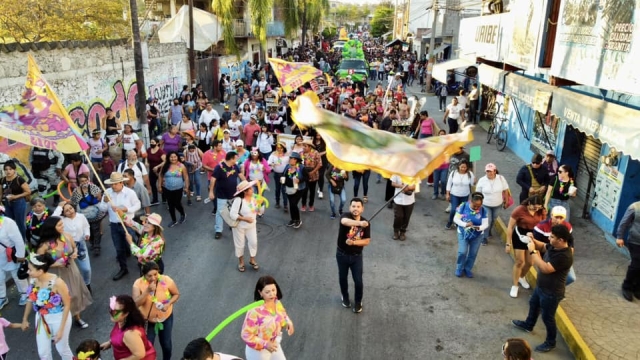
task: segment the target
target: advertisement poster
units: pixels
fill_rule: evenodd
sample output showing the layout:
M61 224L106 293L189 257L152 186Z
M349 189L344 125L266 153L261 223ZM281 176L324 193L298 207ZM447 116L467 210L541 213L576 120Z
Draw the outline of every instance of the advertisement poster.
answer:
M531 141L531 149L534 153L545 154L550 150L554 150L557 142L557 138L560 119L550 114L546 116L542 113L536 111L534 120L533 135Z
M624 174L620 173L615 167L610 167L602 164L596 178L595 192L596 196L593 201L593 207L598 209L601 213L609 219L614 221L622 187L623 185Z
M551 71L552 75L571 80L587 85L628 93L637 93L640 82L640 74L635 61L640 55L640 47L634 39L639 33L640 21L638 21L640 1L632 0L566 0L562 2L559 16L557 33Z
M510 13L514 22L511 43L505 62L517 67L527 70L532 69L536 66L536 56L539 40L539 34L541 34L541 26L544 19L544 11L543 6L545 2L540 0L515 0L512 4Z

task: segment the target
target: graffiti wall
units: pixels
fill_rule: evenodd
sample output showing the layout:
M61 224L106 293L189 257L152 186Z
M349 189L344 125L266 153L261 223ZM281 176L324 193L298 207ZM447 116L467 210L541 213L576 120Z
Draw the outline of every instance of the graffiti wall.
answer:
M112 108L120 124L130 123L136 129L140 128L135 109L137 98L141 95L136 82L132 51L128 42L117 46L105 42L103 47L44 50L32 53L41 67L47 80L54 89L76 125L81 129L84 136L88 137L93 129L102 129L101 121L106 115L106 108ZM188 66L186 49L183 43L174 44L149 44L149 68L145 70L145 87L144 96L157 98L163 115L167 115L172 99L180 95L183 85L188 84ZM27 60L24 53L15 51L3 54L3 65L0 69L0 106L18 103L25 81ZM0 153L5 153L24 162L28 160L29 147L0 137Z

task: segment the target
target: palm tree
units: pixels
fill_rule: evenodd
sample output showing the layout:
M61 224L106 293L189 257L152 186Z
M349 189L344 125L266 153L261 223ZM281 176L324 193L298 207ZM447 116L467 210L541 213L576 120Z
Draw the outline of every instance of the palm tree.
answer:
M242 3L247 3L251 19L251 28L252 32L260 42L262 49L266 49L267 33L267 24L271 18L272 8L283 8L285 33L286 37L293 38L296 34L298 29L302 26L303 34L303 44L304 46L307 29L317 31L324 14L326 14L329 7L328 0L247 0L243 1L231 0L212 0L212 8L220 20L223 30L223 37L227 51L238 55L238 48L234 35L234 20L245 11Z

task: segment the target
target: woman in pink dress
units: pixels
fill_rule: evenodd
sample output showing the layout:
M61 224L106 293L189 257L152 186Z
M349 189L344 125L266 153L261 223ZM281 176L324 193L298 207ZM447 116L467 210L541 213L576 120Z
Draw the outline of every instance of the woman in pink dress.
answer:
M127 359L136 360L156 360L156 352L153 346L148 340L145 334L143 316L136 305L134 300L129 294L110 297L110 316L114 326L111 332L109 341L101 344L101 350L113 349L113 355L115 360Z

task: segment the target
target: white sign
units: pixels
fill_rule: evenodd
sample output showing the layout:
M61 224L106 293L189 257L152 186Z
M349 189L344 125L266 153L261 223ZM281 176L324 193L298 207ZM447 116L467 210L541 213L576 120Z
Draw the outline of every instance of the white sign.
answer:
M461 58L478 57L493 61L502 62L508 49L511 38L511 34L508 28L512 27L512 21L509 13L504 14L499 14L462 19L460 25L459 45Z
M277 137L277 141L281 143L281 141L285 143L287 148L287 153L289 153L292 149L295 143L295 138L298 134L278 134ZM314 139L311 137L307 136L303 136L303 139L312 141Z
M615 221L616 212L620 197L624 178L624 174L620 173L616 168L610 167L602 164L596 178L595 192L596 196L593 201L593 207L597 209L605 216L612 221Z

